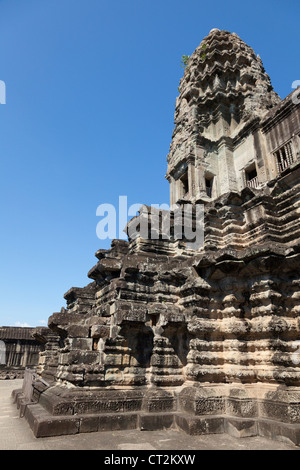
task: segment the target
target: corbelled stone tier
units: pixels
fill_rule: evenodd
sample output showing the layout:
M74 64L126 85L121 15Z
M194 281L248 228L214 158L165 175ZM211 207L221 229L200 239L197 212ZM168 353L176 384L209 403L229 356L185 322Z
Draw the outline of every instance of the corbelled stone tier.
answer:
M204 247L198 253L185 250L183 240L179 248L175 241L133 239L128 242L115 240L110 250L97 252L98 263L90 270L89 277L95 281L82 289L72 289L66 294L67 308L49 317L49 326L61 336L64 346L60 351L58 364L53 380L66 380L74 384L89 385L117 384L121 385L154 384L167 386L183 384L187 380L219 382L236 381L250 383L261 381L300 385L300 372L298 363L293 361L299 333L298 308L300 286L297 271L299 260L299 242L300 228L298 211L299 203L300 171L299 167L272 182L260 192L248 188L240 194L230 193L215 200L206 206Z

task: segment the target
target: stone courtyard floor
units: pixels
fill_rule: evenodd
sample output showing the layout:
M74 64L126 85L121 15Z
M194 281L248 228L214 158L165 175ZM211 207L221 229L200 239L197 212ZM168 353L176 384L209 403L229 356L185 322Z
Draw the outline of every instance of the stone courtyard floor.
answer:
M20 389L22 385L22 380L0 380L0 450L89 450L118 451L118 455L124 451L128 455L128 451L143 451L158 453L163 450L168 451L184 450L189 452L203 450L298 450L300 449L288 443L272 441L261 437L256 437L240 439L234 438L226 434L201 436L191 436L176 430L165 430L152 432L131 430L129 431L99 432L47 438L35 438L25 418L19 418L19 411L12 402L11 394L14 389Z

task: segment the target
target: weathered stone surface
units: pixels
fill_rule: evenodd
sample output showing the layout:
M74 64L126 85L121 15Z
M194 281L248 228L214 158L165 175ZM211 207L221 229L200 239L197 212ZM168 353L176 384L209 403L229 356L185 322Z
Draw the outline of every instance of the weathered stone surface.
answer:
M154 431L162 429L168 429L174 426L174 415L171 413L162 413L158 414L143 414L139 415L139 426L141 430L150 431Z
M258 426L257 421L253 420L245 420L230 418L229 418L224 421L225 427L225 432L234 437L246 437L257 436L258 434Z
M93 325L91 328L91 337L94 338L105 338L109 336L109 327L102 325Z

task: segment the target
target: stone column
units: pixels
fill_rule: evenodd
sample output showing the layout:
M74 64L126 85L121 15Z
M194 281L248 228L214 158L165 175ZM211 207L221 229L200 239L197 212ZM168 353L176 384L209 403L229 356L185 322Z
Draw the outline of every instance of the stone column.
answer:
M188 170L188 187L189 191L188 192L190 198L194 197L196 194L195 174L195 165L194 158L193 156L189 156L187 160Z
M198 145L195 148L196 159L197 163L194 170L195 174L195 195L196 199L200 199L207 196L206 194L205 179L205 171L203 162L205 161L204 150L202 146Z
M205 197L207 196L206 191L205 183L204 168L202 165L199 165L196 170L197 178L197 190L196 194L197 198Z
M223 194L227 192L234 191L238 191L237 184L236 175L233 154L232 150L228 147L228 143L223 141L220 145L218 151L218 169L219 179L218 183L219 183L218 187L220 188L220 193Z
M168 178L168 180L170 184L170 204L171 206L176 203L176 182L173 176L171 174Z
M182 181L181 183L180 179L176 179L178 180L175 180L175 204L178 200L178 199L182 198L183 194L182 193Z
M24 367L26 367L29 361L30 353L30 345L25 344L24 347L24 353L21 358L21 362L20 365Z

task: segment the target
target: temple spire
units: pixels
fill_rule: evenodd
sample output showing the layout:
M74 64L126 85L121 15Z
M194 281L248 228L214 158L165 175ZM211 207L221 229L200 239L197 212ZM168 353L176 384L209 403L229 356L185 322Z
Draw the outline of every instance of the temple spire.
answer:
M186 200L194 202L200 199L215 198L231 190L240 190L243 186L243 176L237 167L235 154L239 143L239 136L244 128L251 127L251 122L258 121L281 100L273 90L270 79L265 70L259 56L236 34L214 28L202 41L189 59L179 86L180 94L176 101L175 116L175 126L169 152L167 177L170 183L171 204ZM190 148L195 149L191 154ZM251 149L249 155L254 154ZM265 143L261 142L263 149Z

